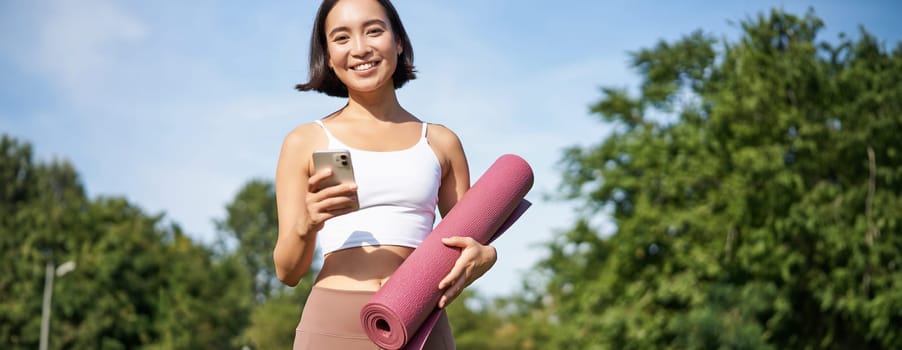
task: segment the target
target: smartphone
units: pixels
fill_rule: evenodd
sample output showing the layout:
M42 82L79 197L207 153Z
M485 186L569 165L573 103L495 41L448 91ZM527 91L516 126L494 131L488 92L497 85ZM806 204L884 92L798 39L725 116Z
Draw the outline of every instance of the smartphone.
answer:
M328 168L332 168L332 175L321 182L317 190L335 185L355 182L354 175L353 166L349 150L319 150L313 152L312 156L315 170L317 172Z

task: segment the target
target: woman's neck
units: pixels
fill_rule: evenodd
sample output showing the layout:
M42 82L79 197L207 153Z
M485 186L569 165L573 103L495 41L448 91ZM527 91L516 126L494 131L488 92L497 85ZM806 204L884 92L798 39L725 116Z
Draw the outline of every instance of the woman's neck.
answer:
M343 114L357 118L370 118L385 121L400 121L400 119L404 119L406 114L398 101L397 97L393 88L368 93L361 93L349 92L348 105L343 110Z

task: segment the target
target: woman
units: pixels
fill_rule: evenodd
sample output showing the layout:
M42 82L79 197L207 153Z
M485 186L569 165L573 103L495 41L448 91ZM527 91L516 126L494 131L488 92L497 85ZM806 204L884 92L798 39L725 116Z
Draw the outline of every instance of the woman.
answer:
M273 257L277 275L286 285L295 286L308 270L313 259L315 243L319 239L324 255L324 262L304 309L295 340L295 349L373 349L377 347L365 336L359 318L361 308L432 229L436 205L444 216L470 187L468 164L458 136L444 126L424 123L400 106L394 90L415 78L411 45L396 10L388 0L332 0L321 3L311 37L310 82L297 86L302 91L314 90L333 96L347 98L347 105L317 122L300 125L284 138L276 175L279 233ZM435 287L444 290L438 306L444 307L460 294L463 288L485 273L498 258L494 249L464 236L443 240L446 245L461 249L462 254L449 274ZM335 148L350 149L357 183L332 186L316 191L317 186L332 175L328 169L315 173L311 158L312 151ZM426 349L455 348L448 320L444 316L427 341Z

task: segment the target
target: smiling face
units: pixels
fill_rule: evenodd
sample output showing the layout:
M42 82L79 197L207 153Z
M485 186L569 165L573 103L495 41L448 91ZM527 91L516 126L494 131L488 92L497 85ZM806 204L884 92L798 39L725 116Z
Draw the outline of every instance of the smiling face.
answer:
M401 44L397 42L384 8L376 0L341 0L336 3L327 16L325 22L325 33L328 52L328 64L338 78L347 88L350 93L363 93L374 92L384 89L394 89L392 77L398 63L398 57L401 52Z

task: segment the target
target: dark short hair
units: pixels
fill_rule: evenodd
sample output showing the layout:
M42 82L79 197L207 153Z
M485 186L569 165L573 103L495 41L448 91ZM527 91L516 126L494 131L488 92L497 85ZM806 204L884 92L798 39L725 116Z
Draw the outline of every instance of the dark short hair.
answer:
M348 97L347 87L342 83L328 66L327 62L328 58L325 31L325 24L327 15L339 0L324 0L318 10L310 40L309 73L309 82L296 85L296 89L303 91L313 90L337 97ZM398 58L398 62L392 77L393 84L395 89L402 87L406 82L416 78L416 72L413 63L413 49L406 31L396 10L389 0L377 0L383 7L389 19L391 28L396 40L401 43L403 49Z

